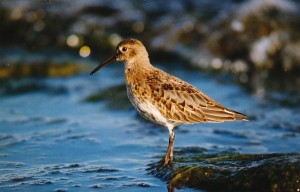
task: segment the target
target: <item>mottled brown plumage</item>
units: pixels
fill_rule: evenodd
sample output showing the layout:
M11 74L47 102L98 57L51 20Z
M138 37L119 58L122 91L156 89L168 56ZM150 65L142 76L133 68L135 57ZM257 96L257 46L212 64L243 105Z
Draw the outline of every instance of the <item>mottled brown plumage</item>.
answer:
M150 64L148 54L144 46L139 40L133 39L123 40L117 47L115 55L94 69L91 73L91 75L104 66L115 61L121 61L125 62L125 78L127 89L127 93L130 100L133 105L143 117L154 122L162 125L168 128L169 132L169 146L164 161L164 165L171 163L173 159L173 149L175 136L173 128L181 124L189 124L205 122L220 122L240 120L247 120L247 116L243 114L230 109L223 106L209 97L193 86L188 83L162 71L162 70L156 68Z

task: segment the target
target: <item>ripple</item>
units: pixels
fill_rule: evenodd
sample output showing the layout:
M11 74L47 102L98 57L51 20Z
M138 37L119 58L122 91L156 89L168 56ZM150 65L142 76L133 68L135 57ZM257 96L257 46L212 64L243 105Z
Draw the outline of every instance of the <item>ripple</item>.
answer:
M0 148L1 148L17 144L23 141L24 141L24 139L18 138L13 135L7 134L0 134Z
M18 176L8 179L13 182L21 182L31 178L33 177L28 176L18 175Z
M101 184L93 184L88 187L92 188L104 188L105 185Z
M52 179L43 178L35 180L30 183L32 185L45 185L54 184L54 181Z
M248 132L236 132L228 130L216 130L212 131L216 134L225 135L231 136L235 138L240 138L244 139L248 138L247 133Z
M67 192L69 190L62 188L58 188L60 189L56 189L53 191L58 192Z
M21 162L4 161L0 161L0 166L2 166L12 168L19 168L25 164Z
M85 174L86 173L88 173L95 172L93 173L106 172L117 172L121 170L111 168L99 167L95 166L91 166L84 169Z
M152 187L152 185L148 183L142 182L137 182L135 183L130 183L124 184L121 186L130 187L134 186L143 187Z

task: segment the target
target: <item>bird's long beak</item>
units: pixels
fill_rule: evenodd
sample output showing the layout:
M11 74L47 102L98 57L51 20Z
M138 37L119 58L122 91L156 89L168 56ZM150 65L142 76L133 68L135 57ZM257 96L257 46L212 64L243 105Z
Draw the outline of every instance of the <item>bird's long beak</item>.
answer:
M113 55L113 56L105 61L101 64L100 64L89 74L92 75L102 68L103 67L107 65L116 61L116 55Z

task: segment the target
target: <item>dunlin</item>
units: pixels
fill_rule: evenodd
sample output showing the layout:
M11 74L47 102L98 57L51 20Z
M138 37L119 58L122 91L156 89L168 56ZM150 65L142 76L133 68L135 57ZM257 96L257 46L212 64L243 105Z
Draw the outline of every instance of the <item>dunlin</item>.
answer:
M220 122L240 120L248 120L246 115L225 107L212 99L190 84L163 71L153 66L150 62L148 54L145 47L139 40L133 39L128 39L119 43L113 56L95 68L91 73L91 75L103 67L115 61L121 61L125 63L125 80L127 88L127 94L132 104L143 117L149 120L164 126L169 129L169 145L164 160L164 165L172 164L173 159L173 151L175 135L173 128L181 124L191 124L205 122Z

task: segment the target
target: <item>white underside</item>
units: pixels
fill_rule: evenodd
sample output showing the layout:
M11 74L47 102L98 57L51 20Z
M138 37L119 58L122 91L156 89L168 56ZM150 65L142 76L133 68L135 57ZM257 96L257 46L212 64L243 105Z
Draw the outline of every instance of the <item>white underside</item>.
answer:
M156 122L157 123L164 125L168 123L166 119L155 106L148 102L146 103L139 103L138 106L139 110L148 112L149 114L150 112L149 117L150 115L151 114ZM148 118L153 118L151 117L150 117Z
M129 100L130 100L134 107L138 110L141 115L147 119L159 124L160 124L168 128L169 132L169 133L173 132L174 125L169 122L168 121L154 105L149 102L142 102L136 99L136 97L133 97L131 94L129 89L127 87L127 92Z
M139 110L144 111L148 111L146 112L151 113L152 116L150 116L146 117L146 118L155 122L156 123L163 125L168 128L169 132L172 132L174 127L174 125L173 125L167 121L167 120L155 106L148 102L149 103L140 103L138 104Z

